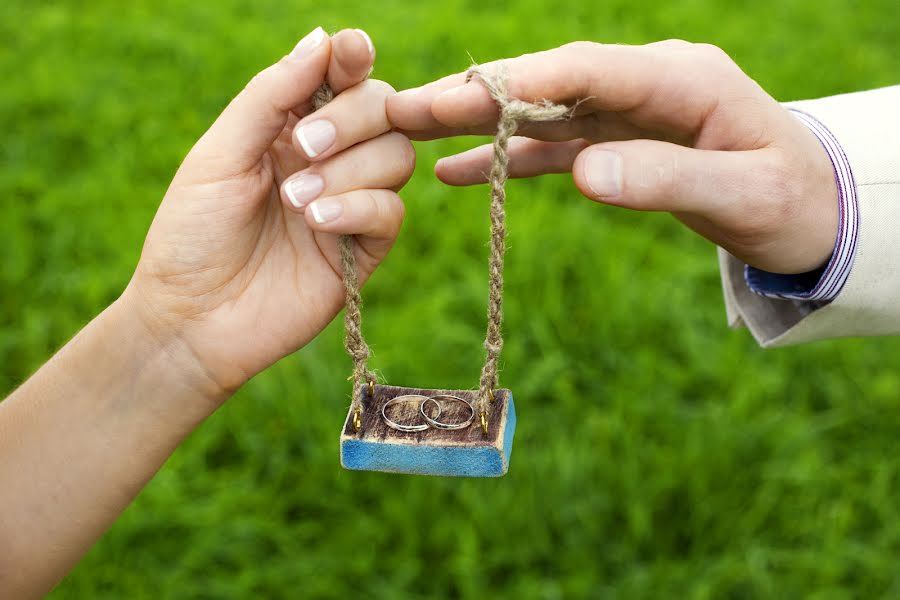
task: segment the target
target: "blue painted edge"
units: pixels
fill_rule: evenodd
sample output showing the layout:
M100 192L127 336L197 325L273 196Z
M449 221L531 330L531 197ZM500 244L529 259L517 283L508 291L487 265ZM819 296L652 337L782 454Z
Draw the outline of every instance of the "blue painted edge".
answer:
M511 390L508 395L507 416L507 422L504 431L503 458L504 456L504 469L502 475L508 470L512 449L513 440L515 432L517 418L515 406Z
M502 450L494 446L437 446L379 443L355 439L344 439L341 443L341 463L345 469L441 476L476 477L501 477L508 471L516 424L516 413L512 393L508 392L506 425L504 429Z

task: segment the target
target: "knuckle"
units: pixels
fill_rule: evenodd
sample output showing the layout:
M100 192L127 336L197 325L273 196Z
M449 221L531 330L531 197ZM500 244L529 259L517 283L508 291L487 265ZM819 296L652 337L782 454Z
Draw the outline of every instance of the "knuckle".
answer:
M692 47L694 44L685 40L676 38L672 38L663 40L649 44L649 46L653 46L657 48L664 48L679 49Z
M405 135L395 132L390 134L394 139L397 146L397 154L400 165L400 170L406 180L410 177L415 169L416 161L416 152L414 147L410 140Z
M720 87L723 80L733 84L737 82L735 78L737 74L742 73L740 69L728 54L718 46L706 43L696 43L684 51L681 59L685 67L695 71L698 77L710 87L715 81L716 89Z
M664 160L652 167L653 172L650 178L653 182L651 189L654 189L659 196L666 198L671 198L677 194L681 186L681 181L682 169L677 153L668 160Z
M694 49L703 60L715 64L729 65L734 63L731 58L722 48L713 44L705 43L698 43L693 45Z
M565 44L562 48L572 51L579 54L591 52L600 46L600 44L596 42L580 40L581 41L576 41Z
M279 67L277 64L268 67L265 69L255 74L245 86L244 91L247 93L252 93L261 88L265 88L274 75L275 70Z
M372 149L376 151L382 162L381 172L388 175L385 181L385 187L398 188L404 186L414 172L416 163L416 154L414 146L406 136L398 132L390 132L380 137L377 146Z
M375 223L379 223L383 221L384 210L382 206L382 202L380 196L380 190L366 189L361 193L365 194L367 211L369 214L370 222Z
M399 233L405 214L405 207L399 196L393 192L385 192L386 202L390 216L388 220L390 237L396 237Z
M379 223L383 221L385 213L384 203L381 196L381 190L373 189L365 189L363 192L366 198L366 204L372 223Z
M394 207L393 200L396 195L393 191L382 189L370 189L365 192L369 195L371 204L376 212L377 220L383 222L390 221Z

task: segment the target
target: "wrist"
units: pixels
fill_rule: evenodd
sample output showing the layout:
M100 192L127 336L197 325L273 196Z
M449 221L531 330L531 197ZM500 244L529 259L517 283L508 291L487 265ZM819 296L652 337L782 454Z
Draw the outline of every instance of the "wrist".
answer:
M63 576L136 495L186 436L217 408L223 398L178 338L159 337L142 319L127 293L96 317L0 406L0 490L15 490L15 494L0 494L0 537L4 551L0 559L0 595L9 590L15 596L39 596Z
M856 186L848 160L839 142L825 126L811 115L795 109L790 109L796 119L806 126L801 130L805 135L798 139L805 140L806 148L802 154L807 162L797 161L807 166L802 170L807 180L807 195L811 204L808 210L810 227L804 230L808 243L804 247L811 255L807 268L801 272L789 270L789 275L753 268L750 262L745 270L745 280L751 290L764 296L801 301L828 302L837 297L849 275L856 249L859 225L859 211Z
M161 385L177 387L180 395L186 396L203 412L211 413L229 398L236 390L222 384L205 365L202 359L183 334L184 326L163 319L150 308L143 298L129 287L105 312L104 317L108 312L109 326L121 331L134 346L134 357L142 365L149 368L154 376L159 376Z
M829 154L818 141L813 139L809 144L809 161L807 169L808 186L814 217L810 223L809 239L810 245L810 258L806 270L812 270L824 267L832 257L839 239L841 202L834 166ZM808 137L812 137L812 133L808 131Z

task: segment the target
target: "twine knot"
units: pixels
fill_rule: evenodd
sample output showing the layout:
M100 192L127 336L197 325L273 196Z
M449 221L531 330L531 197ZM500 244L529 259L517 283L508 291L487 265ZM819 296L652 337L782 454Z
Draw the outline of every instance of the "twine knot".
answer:
M507 87L507 69L504 63L495 63L494 68L489 70L479 65L474 65L467 70L466 77L466 83L476 78L481 82L497 105L501 113L501 121L524 122L532 122L555 121L569 118L572 113L572 109L564 105L557 105L545 99L538 102L532 103L508 96ZM498 135L502 124L498 123Z
M311 102L313 110L318 110L330 102L334 97L334 93L331 87L327 83L323 83L314 93L311 99Z

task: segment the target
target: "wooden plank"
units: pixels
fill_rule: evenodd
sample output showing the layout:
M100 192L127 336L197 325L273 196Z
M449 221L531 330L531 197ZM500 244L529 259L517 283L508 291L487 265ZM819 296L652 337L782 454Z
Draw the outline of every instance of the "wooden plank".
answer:
M389 427L382 418L381 410L385 403L398 396L412 394L431 396L446 394L460 397L474 404L477 398L477 391L416 388L376 385L373 397L369 395L368 386L359 386L356 391L363 404L362 425L360 431L355 433L353 426L353 410L349 411L341 436L341 462L346 469L447 476L493 477L504 475L508 468L516 420L515 409L511 392L507 389L495 390L495 401L490 405L487 436L482 431L478 415L468 428L457 430L445 430L432 428L419 432L402 432ZM416 402L395 404L388 408L388 417L399 423L423 423ZM470 414L467 406L458 402L443 402L444 412L439 419L443 422L452 423L465 421Z

